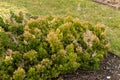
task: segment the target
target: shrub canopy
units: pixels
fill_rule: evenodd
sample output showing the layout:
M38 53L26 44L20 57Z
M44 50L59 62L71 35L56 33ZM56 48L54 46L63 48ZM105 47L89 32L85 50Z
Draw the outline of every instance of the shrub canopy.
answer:
M45 80L53 78L58 77L58 75L63 74L77 70L78 68L85 69L98 69L99 67L99 63L107 52L109 46L108 43L107 39L105 35L105 28L100 25L97 25L93 26L92 24L88 23L83 23L77 18L67 17L63 17L49 16L41 18L35 19L33 19L26 21L25 17L23 17L21 12L18 16L13 13L12 12L10 19L6 22L5 23L1 17L0 22L0 60L0 79L3 80L13 80L11 79L18 80Z

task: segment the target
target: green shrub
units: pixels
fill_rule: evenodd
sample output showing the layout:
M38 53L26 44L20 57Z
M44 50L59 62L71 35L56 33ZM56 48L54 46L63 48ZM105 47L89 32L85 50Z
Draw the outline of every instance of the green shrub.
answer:
M51 79L57 77L61 74L63 74L71 72L77 70L78 68L85 69L98 69L99 67L99 63L107 52L109 45L107 39L105 35L105 28L100 25L97 25L93 26L92 24L88 23L83 23L78 19L70 17L63 17L49 16L41 18L36 19L32 19L25 23L26 24L21 23L25 21L21 16L17 16L12 13L11 16L12 14L10 21L6 23L2 22L7 26L7 31L4 27L0 27L0 54L2 54L1 60L0 63L0 79L3 80L7 80L11 79L18 80L46 80Z
M23 80L25 76L25 70L21 68L18 68L18 69L14 71L13 75L13 79L16 80Z
M11 11L15 13L17 16L21 10L22 12L27 13L28 13L28 10L26 8L22 7L22 8L12 5L12 4L1 1L0 4L0 17L2 17L4 21L9 18L10 18L11 14L10 16L11 12L10 14ZM24 15L25 15L25 14L24 13Z

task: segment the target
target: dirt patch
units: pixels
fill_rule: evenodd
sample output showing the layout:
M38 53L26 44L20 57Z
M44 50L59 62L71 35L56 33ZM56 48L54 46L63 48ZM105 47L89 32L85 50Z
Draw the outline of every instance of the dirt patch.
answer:
M113 7L117 9L120 9L120 0L92 0L95 2L106 5Z
M78 70L76 72L67 74L65 75L63 75L56 79L54 80L120 80L120 57L117 56L111 53L108 53L105 57L104 61L99 64L101 65L99 70L93 71Z

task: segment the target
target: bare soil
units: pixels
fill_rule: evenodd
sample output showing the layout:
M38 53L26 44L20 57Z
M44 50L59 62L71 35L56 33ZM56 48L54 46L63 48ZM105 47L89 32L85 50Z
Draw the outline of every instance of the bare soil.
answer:
M79 69L75 72L60 76L55 80L120 80L120 57L117 56L111 53L109 53L105 56L104 60L100 63L100 69L95 71L96 70L87 71L89 70L81 70Z

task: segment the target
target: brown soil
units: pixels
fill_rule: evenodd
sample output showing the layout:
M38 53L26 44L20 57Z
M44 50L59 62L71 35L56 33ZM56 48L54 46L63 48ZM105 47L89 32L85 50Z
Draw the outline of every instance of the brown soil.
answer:
M92 0L95 2L106 5L113 7L117 9L120 9L120 0Z
M99 70L94 71L94 70L90 71L80 70L75 71L77 72L71 73L64 75L61 76L57 79L55 80L120 80L120 57L117 56L111 53L108 53L105 57L104 61L99 64L101 65Z

